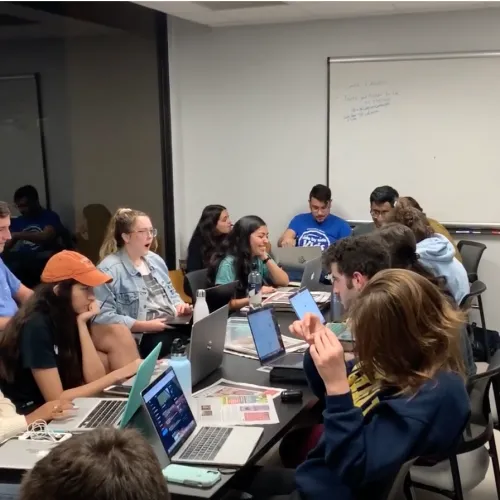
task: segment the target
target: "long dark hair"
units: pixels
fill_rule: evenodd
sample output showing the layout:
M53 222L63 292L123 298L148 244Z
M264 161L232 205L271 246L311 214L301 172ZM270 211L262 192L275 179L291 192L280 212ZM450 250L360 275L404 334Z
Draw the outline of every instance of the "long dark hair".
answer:
M227 209L223 205L207 205L203 210L200 218L189 243L188 253L192 246L201 243L201 253L204 266L209 266L213 254L220 250L221 245L227 235L219 233L216 229L216 227L222 212Z
M419 261L419 256L417 252L417 246L415 234L408 226L394 222L385 224L373 233L373 237L385 244L389 251L391 259L391 268L406 269L414 272L425 278L439 288L447 295L446 280L444 277L436 277L425 268Z
M53 333L53 343L58 346L57 362L62 385L65 390L83 385L82 356L76 317L72 304L71 297L72 286L76 283L73 279L56 283L38 285L34 293L26 303L21 306L0 337L0 378L11 384L14 379L20 353L21 334L24 327L34 314L41 314L47 318ZM57 295L54 289L58 285Z
M266 225L265 221L257 216L252 215L243 217L236 222L231 232L225 240L220 252L213 256L209 270L209 277L213 282L215 280L218 268L223 258L230 256L234 257L234 267L237 281L239 281L239 285L238 289L239 295L246 293L246 289L248 285L248 276L252 269L253 258L250 245L250 235L261 227Z

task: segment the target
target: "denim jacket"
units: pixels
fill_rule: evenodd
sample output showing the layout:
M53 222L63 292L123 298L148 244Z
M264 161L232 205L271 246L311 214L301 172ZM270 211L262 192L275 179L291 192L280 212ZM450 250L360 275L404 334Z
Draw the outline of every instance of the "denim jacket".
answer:
M103 272L113 277L112 282L95 288L95 295L101 306L101 311L94 321L98 324L124 324L130 329L136 320L145 320L146 303L148 295L147 289L141 274L135 267L124 250L119 251L106 257L97 267ZM149 252L144 258L153 276L164 289L175 307L183 302L179 295L173 286L168 273L168 269L163 259L153 252Z

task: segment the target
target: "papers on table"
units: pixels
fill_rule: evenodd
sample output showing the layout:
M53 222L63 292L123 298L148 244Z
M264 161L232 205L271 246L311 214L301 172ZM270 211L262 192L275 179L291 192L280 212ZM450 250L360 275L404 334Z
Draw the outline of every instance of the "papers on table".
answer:
M233 382L225 379L220 379L219 381L193 395L193 408L195 408L196 419L199 424L244 425L250 425L275 424L279 422L273 399L279 396L283 389L279 389L242 383Z

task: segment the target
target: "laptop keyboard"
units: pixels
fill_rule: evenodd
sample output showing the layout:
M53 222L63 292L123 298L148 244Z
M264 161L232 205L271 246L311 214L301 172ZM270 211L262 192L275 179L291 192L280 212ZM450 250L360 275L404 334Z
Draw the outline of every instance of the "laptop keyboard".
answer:
M98 403L98 404L86 418L84 422L77 427L80 429L88 429L115 424L123 412L127 401L113 400L106 400Z
M303 354L295 353L290 353L280 358L275 360L272 362L272 366L293 366L299 364L304 361L303 360L304 358Z
M229 436L233 429L224 427L202 427L199 432L183 453L181 454L180 458L184 460L194 460L202 462L207 461L213 461Z

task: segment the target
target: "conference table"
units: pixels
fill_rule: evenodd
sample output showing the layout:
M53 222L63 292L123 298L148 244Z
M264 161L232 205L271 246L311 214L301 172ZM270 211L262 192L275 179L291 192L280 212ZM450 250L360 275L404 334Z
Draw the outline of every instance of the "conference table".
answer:
M203 489L186 487L169 483L169 491L176 500L192 498L209 498L218 499L222 497L238 479L239 475L249 467L256 465L266 454L297 422L319 402L307 385L274 384L269 381L269 373L256 370L261 366L259 361L225 353L222 366L215 372L196 386L193 392L204 388L223 378L236 382L243 382L257 385L287 389L298 388L303 392L303 398L301 402L295 403L282 403L279 397L274 399L275 405L279 420L278 424L262 425L264 431L250 459L245 466L230 473L222 474L221 481L209 489ZM296 318L292 312L278 312L276 315L283 335L290 335L288 327ZM160 455L156 443L153 447L158 455Z
M278 396L274 401L279 420L278 424L262 425L264 431L247 464L241 468L220 469L224 472L219 482L210 489L202 489L182 486L169 483L168 488L173 498L177 500L192 498L209 498L218 499L224 496L241 474L250 467L254 466L299 420L319 402L307 385L274 384L269 381L269 373L257 370L260 366L259 361L230 354L224 354L222 366L194 388L193 393L212 384L222 378L232 381L285 389L298 388L303 391L303 398L301 402L293 403L282 403ZM168 464L168 459L159 439L141 408L131 421L131 425L138 428L144 435L155 451L163 468ZM0 469L0 483L18 484L22 476L22 472ZM297 318L290 312L280 312L277 316L282 334L289 335L288 327Z

